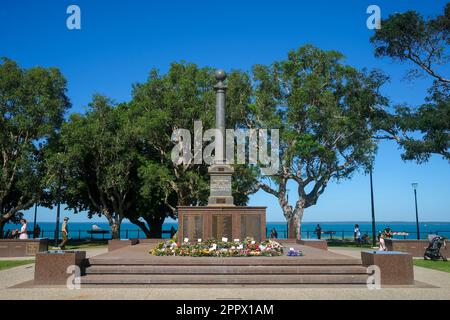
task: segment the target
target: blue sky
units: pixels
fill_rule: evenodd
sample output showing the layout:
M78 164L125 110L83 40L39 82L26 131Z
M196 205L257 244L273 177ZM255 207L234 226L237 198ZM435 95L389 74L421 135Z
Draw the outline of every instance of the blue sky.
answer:
M284 1L141 1L27 0L15 1L2 1L0 5L0 55L16 60L22 67L43 66L59 67L68 80L68 93L73 105L73 112L83 112L93 93L105 94L118 102L130 100L131 84L145 81L151 67L165 72L171 62L184 60L203 66L248 70L256 63L267 64L286 57L288 50L310 43L321 48L340 51L347 57L345 62L358 68L380 68L392 78L382 91L394 103L407 103L414 105L422 103L431 79L426 78L408 82L403 79L409 66L397 64L386 59L375 59L369 39L374 32L366 28L366 8L373 3L379 6L383 17L395 12L417 10L425 16L440 14L447 1L400 0L396 1ZM374 185L376 214L379 221L412 221L414 217L414 202L411 182L419 182L418 199L420 218L425 221L450 221L450 164L436 155L428 163L420 165L402 161L397 146L391 142L380 143L374 171ZM357 172L351 180L330 184L316 205L305 211L304 221L370 221L369 177ZM249 205L268 205L267 221L284 221L275 198L261 191L253 195ZM81 8L81 30L68 30L66 26L66 8L75 3ZM54 212L40 208L39 217L40 221L54 221ZM86 220L85 215L72 216L72 221ZM296 201L295 186L289 195L292 202ZM449 66L443 66L442 71L449 75ZM25 216L31 218L30 210Z

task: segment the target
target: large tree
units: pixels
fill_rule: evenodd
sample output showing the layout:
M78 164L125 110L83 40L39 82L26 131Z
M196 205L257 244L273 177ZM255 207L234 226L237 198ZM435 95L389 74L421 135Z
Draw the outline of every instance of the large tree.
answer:
M380 134L380 138L395 139L404 150L402 158L406 160L427 161L431 154L438 154L450 161L450 79L448 75L444 74L449 61L450 27L450 2L444 9L443 14L433 18L425 19L418 13L413 11L391 15L386 19L382 21L382 28L377 30L371 39L377 57L387 57L403 63L409 62L414 67L408 72L409 79L425 75L432 79L433 83L428 92L425 103L419 107L403 106L395 106L394 112L378 114L380 128L386 135Z
M87 211L89 216L98 215L106 217L111 227L114 238L119 237L121 223L125 217L142 229L147 237L161 238L163 221L168 217L176 218L178 205L202 205L207 203L209 187L209 178L206 164L174 164L171 159L171 152L176 143L172 139L173 130L181 128L193 130L194 121L201 120L205 130L214 126L214 74L211 68L201 69L192 64L174 63L167 74L161 75L152 70L147 83L134 85L132 101L128 104L115 105L105 97L95 96L86 115L74 114L63 127L55 150L49 151L54 155L48 157L48 184L56 195L60 194L67 206L76 212ZM241 116L239 107L248 101L251 90L248 77L239 72L234 72L230 77L230 124L239 125L235 119ZM233 185L236 204L245 204L256 183L254 169L241 165L236 167L236 179Z
M371 165L376 148L373 138L374 131L370 118L372 111L382 106L386 101L377 91L386 79L376 71L366 74L342 63L343 55L334 51L326 51L307 45L295 51L290 51L286 60L276 62L269 66L258 65L254 67L255 93L254 103L250 105L250 114L247 118L249 127L258 128L280 128L280 170L274 175L268 176L261 180L260 187L277 198L288 224L289 238L300 238L301 234L300 230L304 209L316 204L320 196L325 190L331 179L340 180L348 178L359 168L366 168ZM287 201L287 188L290 181L296 184L298 196L294 206Z
M3 234L3 227L8 221L16 222L21 216L21 211L29 208L35 203L41 200L44 173L42 151L51 135L55 134L63 121L64 113L71 106L66 94L66 81L58 69L36 67L28 69L22 69L14 61L3 58L0 67L0 140L1 150L0 159L1 163L0 184L0 238Z
M127 213L131 210L135 210L135 203L139 200L140 185L138 175L138 171L141 164L140 146L141 142L138 131L129 117L128 108L125 104L116 106L110 100L103 96L95 95L87 113L83 115L79 114L72 114L68 122L63 125L59 139L59 150L53 150L52 154L48 156L46 161L48 169L47 181L48 185L54 185L53 189L57 189L61 186L61 198L68 208L73 209L75 213L87 211L89 218L94 215L105 216L111 228L113 238L120 238L120 226Z

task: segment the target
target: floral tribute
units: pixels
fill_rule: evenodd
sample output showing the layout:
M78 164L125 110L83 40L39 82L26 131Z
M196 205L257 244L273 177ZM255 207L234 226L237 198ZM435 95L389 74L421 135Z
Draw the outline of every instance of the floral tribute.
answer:
M232 242L210 239L203 242L191 243L186 242L182 243L178 243L173 240L159 243L155 248L150 251L151 254L157 256L180 256L203 257L244 257L263 256L267 257L283 255L283 246L279 243L272 240L268 240L258 243L251 238L248 238L243 241L236 239Z
M303 252L298 250L293 249L295 248L290 248L287 254L287 256L303 256Z

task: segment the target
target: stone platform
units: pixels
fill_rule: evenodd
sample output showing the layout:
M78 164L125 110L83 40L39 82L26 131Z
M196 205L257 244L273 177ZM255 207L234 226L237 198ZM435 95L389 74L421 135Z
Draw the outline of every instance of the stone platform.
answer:
M150 284L167 285L205 285L209 284L230 285L291 285L308 284L365 285L368 277L366 268L362 265L361 260L307 246L289 243L285 244L287 250L292 247L303 252L305 256L295 257L282 256L276 257L240 257L224 258L202 257L159 257L148 254L153 245L141 243L136 245L119 249L88 259L89 265L86 269L86 275L81 278L81 283L87 285L146 285Z

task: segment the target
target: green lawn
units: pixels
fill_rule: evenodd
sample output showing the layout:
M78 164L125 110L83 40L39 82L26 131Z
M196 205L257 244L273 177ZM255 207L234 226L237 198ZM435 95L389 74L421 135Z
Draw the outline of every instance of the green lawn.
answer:
M418 266L433 269L450 273L450 262L440 261L434 261L418 259L414 259L413 261L415 266Z
M352 241L332 241L328 240L327 243L329 247L344 247L361 248L372 248L372 243L368 244L358 244Z
M0 270L3 270L12 268L23 265L34 263L34 260L8 260L4 261L0 261Z

